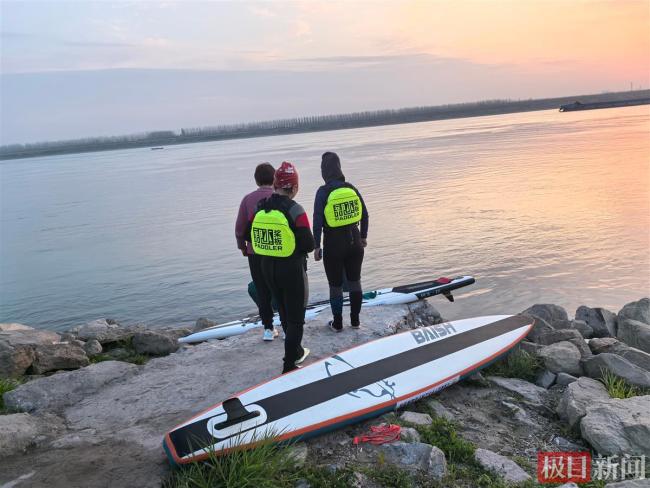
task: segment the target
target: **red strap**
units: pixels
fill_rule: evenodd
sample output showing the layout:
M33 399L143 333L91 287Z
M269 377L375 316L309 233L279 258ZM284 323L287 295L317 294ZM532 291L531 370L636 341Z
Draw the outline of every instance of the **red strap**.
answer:
M436 280L436 283L443 284L447 284L451 282L452 280L452 279L445 277L441 277Z
M377 426L371 426L370 429L371 433L366 435L358 436L354 437L353 442L355 445L366 442L377 445L392 442L400 439L401 428L399 425L391 424L381 424Z

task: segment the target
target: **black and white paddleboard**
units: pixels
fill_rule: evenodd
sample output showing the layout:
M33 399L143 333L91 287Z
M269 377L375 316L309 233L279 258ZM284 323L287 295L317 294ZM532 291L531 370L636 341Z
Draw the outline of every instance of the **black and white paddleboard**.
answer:
M502 315L459 320L407 331L375 340L320 360L239 393L204 411L165 434L163 444L170 461L178 465L205 459L211 452L222 454L234 449L246 449L268 436L278 441L309 437L394 410L455 383L505 354L528 334L534 323L534 319L519 315L512 316Z
M362 304L364 307L383 305L404 304L441 294L453 301L451 291L474 283L475 279L471 276L462 276L451 279L447 278L440 278L430 281L377 290L365 293ZM243 334L253 329L264 327L259 316L255 315L247 318L213 326L179 339L180 343L192 343L215 339L221 339L232 336ZM305 315L305 321L312 320L325 310L329 309L329 301L325 300L308 305ZM276 313L274 317L274 325L280 325L279 315ZM343 306L349 306L349 301L346 296Z

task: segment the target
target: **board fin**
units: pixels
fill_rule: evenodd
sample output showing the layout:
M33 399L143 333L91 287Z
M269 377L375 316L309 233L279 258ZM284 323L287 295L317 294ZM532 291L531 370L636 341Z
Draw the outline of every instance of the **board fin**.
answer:
M443 296L445 296L450 302L454 302L454 298L451 292L449 291L446 291L442 292Z
M223 429L242 422L260 416L260 412L258 411L248 412L237 396L224 401L222 405L227 417L225 421L214 426L218 429Z

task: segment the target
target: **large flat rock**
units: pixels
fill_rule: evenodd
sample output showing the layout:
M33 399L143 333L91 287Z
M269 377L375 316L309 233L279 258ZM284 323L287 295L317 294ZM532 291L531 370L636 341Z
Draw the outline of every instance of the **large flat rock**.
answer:
M99 363L74 371L60 373L34 380L19 386L14 390L4 394L3 398L6 406L13 410L29 412L59 412L70 406L74 406L83 400L102 393L107 386L116 381L124 381L137 372L138 367L132 364L114 361L107 361Z
M99 363L77 371L61 373L30 382L7 394L12 405L30 410L56 410L61 412L70 429L65 438L50 445L67 448L33 452L32 461L25 458L10 457L0 473L0 483L13 480L36 469L34 480L47 480L48 488L78 486L79 480L85 480L87 487L110 486L159 486L161 476L167 469L161 443L164 433L198 412L242 390L281 374L284 342L279 338L271 342L262 342L261 330L224 340L183 347L169 356L150 360L146 365L139 367L125 363L113 363L127 366L122 375L110 375L111 380L85 387L88 381L82 377L91 369L93 379L98 373L92 370L110 363ZM412 305L369 308L362 311L362 328L356 331L346 327L342 333L333 333L326 325L328 316L306 323L303 344L312 351L305 364L394 332L399 326L404 328L412 309L421 309L418 314L426 312L426 306ZM61 469L61 465L73 466L69 469Z

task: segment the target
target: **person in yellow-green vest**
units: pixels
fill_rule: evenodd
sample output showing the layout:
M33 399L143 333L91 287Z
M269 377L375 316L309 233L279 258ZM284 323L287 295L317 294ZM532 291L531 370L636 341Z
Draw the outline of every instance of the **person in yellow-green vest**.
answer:
M351 184L347 182L341 168L340 159L336 153L327 152L322 155L321 172L325 184L318 189L315 198L313 220L313 232L315 240L315 260L323 259L329 285L330 305L334 319L328 324L334 331L339 332L343 329L343 275L347 279L350 299L350 324L352 328L359 328L361 322L359 317L362 301L361 271L367 239L369 220L368 210L359 191ZM321 234L325 234L322 252L320 246Z
M283 373L296 369L305 359L309 353L309 349L302 347L302 341L305 312L309 295L306 258L308 253L314 250L314 240L307 215L302 207L293 200L299 190L299 177L295 166L289 162L283 162L274 175L274 193L259 203L249 226L249 239L256 255L261 256L261 267L263 276L277 303L281 322L285 335L285 351Z

